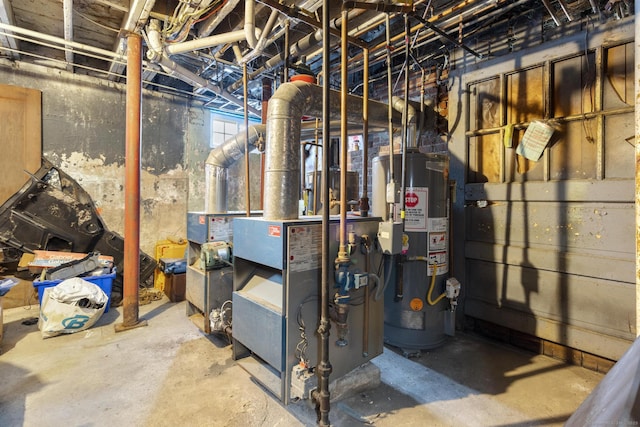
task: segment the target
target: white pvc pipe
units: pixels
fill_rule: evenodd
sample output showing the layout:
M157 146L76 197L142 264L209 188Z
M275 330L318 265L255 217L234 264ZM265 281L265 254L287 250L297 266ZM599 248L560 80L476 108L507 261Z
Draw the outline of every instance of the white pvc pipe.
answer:
M255 48L257 42L255 34L255 4L254 0L245 0L245 15L244 30L247 42L251 48Z
M165 50L168 55L172 55L187 52L203 49L224 44L237 42L246 39L246 34L245 30L240 30L216 35L200 39L196 39L185 42L170 45L165 48Z
M267 45L267 38L271 32L278 18L279 14L278 10L273 9L257 43L253 49L253 50L243 57L241 59L238 63L245 64L252 60L261 54L264 50Z

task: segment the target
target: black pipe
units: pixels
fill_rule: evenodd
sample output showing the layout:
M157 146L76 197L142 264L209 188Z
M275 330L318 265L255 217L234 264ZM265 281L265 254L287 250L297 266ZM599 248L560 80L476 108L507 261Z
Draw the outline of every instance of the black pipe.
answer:
M403 224L403 232L404 230L406 201L405 203L406 187L406 155L409 135L408 128L409 91L409 71L410 49L410 31L408 15L404 14L405 36L405 56L404 71L405 75L404 84L404 90L405 94L402 121L402 141L401 148L402 152L401 157L401 191L400 195L401 199L401 220Z
M322 172L323 176L322 209L322 262L321 285L321 312L319 325L317 331L320 343L320 361L316 369L316 373L318 380L318 388L313 392L312 396L315 403L318 426L330 426L329 417L330 405L329 378L332 371L332 367L329 358L329 342L330 320L329 314L330 280L332 269L331 260L329 256L330 246L329 199L329 175L330 159L328 155L329 151L330 129L330 104L329 100L330 94L329 78L330 58L330 37L323 37L323 86L322 125L323 165ZM322 24L323 34L329 34L330 17L329 12L329 0L323 0Z
M454 38L448 35L448 34L432 23L425 19L417 13L413 12L412 16L421 23L456 46L463 49L473 55L480 59L483 59L483 54L476 52L464 44L459 42Z
M400 257L401 259L396 262L396 256L392 256L392 266L395 262L396 269L395 290L394 301L398 302L402 300L403 298L404 285L403 281L404 269L404 263L401 255Z

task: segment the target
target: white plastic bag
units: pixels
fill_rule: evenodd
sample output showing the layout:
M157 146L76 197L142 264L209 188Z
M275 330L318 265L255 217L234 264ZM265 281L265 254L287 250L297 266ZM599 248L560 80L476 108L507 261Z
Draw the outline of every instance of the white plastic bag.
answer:
M106 293L95 284L79 278L72 278L63 281L56 286L44 289L38 325L43 338L53 337L58 335L78 332L89 328L94 325L104 312L108 299Z

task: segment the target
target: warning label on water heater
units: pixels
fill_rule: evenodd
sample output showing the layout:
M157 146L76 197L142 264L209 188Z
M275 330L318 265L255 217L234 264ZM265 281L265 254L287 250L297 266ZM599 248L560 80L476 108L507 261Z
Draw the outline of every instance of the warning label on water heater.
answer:
M428 231L428 187L412 187L406 189L405 196L405 230L414 232L419 231Z

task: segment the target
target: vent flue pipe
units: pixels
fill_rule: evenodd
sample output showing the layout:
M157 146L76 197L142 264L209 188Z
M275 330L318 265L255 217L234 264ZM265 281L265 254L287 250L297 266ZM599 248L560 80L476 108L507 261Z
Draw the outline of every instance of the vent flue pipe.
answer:
M228 139L221 145L210 152L205 164L205 211L208 213L223 213L227 212L227 178L228 168L244 155L246 146L245 141L251 147L256 146L264 137L266 126L262 124L256 124L248 127L248 132L243 131L233 137Z
M300 155L301 119L303 115L315 117L320 117L322 113L322 87L312 84L298 81L285 83L278 88L270 100L267 118L265 160L264 219L271 220L298 219L298 200L300 192ZM387 105L373 100L368 100L369 124L383 126L388 122ZM341 119L353 123L362 123L363 98L355 95L347 95L347 116ZM340 119L340 92L332 91L329 109L331 113L330 119ZM394 123L401 124L401 113L393 112Z

